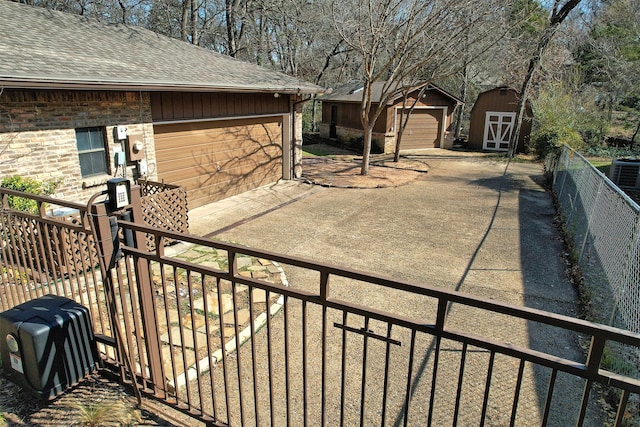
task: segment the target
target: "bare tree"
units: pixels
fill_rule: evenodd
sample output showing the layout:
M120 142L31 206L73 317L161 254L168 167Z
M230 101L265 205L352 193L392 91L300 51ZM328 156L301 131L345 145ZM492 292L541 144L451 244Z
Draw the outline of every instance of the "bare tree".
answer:
M492 1L477 2L470 0L353 0L333 7L334 27L346 44L360 57L363 86L360 118L364 131L364 143L361 175L368 175L373 127L389 101L399 96L404 92L410 93L423 87L436 77L441 78L451 75L459 70L461 62L460 42L468 28L477 28L476 36L472 42L479 52L493 43L498 36L493 28L484 25L488 19L500 14L500 4ZM382 89L378 99L373 99L372 87L375 82L382 82Z
M558 29L568 16L571 11L579 4L581 0L567 0L563 3L562 0L554 0L553 6L550 12L548 24L539 39L535 50L529 61L529 66L519 94L520 98L513 131L511 137L508 153L508 157L513 157L517 149L520 134L525 111L526 103L534 76L534 75L539 68L542 57Z

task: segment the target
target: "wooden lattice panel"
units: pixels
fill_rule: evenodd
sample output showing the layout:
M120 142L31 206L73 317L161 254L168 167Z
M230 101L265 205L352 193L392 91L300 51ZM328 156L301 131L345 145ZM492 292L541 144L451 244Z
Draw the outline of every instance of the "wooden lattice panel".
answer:
M51 277L69 277L96 267L97 255L97 249L92 235L85 230L69 227L62 224L58 225L49 224L29 218L8 214L3 222L3 238L7 243L3 256L12 264L40 273L45 273ZM78 216L52 217L52 218L68 224L78 225L82 222Z
M142 192L142 203L143 219L145 223L151 226L174 232L188 233L188 220L187 191L182 187L148 181L140 181ZM152 250L155 246L154 237L149 235L146 242L148 250Z
M96 244L92 234L87 231L63 227L58 228L59 243L61 259L65 260L66 268L63 272L68 271L71 275L97 267L95 264L98 259ZM76 225L81 225L81 219L77 214L61 217L64 222Z

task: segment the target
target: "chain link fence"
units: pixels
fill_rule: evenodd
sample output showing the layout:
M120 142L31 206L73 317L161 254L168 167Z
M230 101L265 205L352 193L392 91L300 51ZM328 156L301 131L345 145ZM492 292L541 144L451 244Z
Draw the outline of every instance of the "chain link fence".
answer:
M548 173L552 175L554 189L567 234L573 245L571 256L580 268L584 279L584 288L588 297L591 320L604 324L640 333L640 206L582 156L565 145L558 156L548 156L545 167ZM619 347L609 347L603 368L623 374L637 376L640 372L640 354L635 350L630 350Z

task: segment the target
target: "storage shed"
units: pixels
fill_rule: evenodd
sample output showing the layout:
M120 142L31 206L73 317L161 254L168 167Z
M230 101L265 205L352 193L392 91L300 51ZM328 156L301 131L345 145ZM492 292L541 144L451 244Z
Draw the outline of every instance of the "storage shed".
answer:
M514 127L519 100L519 93L515 89L506 87L499 87L480 93L471 111L468 147L472 149L492 151L508 151L509 143ZM531 131L531 123L533 116L531 105L527 100L525 111L525 117L522 124L517 151L522 152L526 151Z

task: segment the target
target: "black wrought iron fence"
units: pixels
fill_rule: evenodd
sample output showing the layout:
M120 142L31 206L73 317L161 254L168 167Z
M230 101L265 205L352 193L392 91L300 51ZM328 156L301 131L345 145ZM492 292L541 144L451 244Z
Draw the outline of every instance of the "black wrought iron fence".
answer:
M130 246L121 247L125 255L113 272L126 331L128 351L146 392L199 419L218 425L597 425L603 415L597 409L595 387L610 387L617 398L615 426L631 416L640 388L639 379L606 370L605 347L612 342L640 349L640 335L538 310L502 304L483 299L301 259L122 222L118 225L139 235L152 234L157 242L167 238L182 242L184 253L169 253L160 245L152 252ZM575 353L550 339L544 346L532 344L531 335L545 335L583 342L588 354ZM144 334L150 323L157 326L152 337ZM394 310L388 310L388 300L396 301Z

